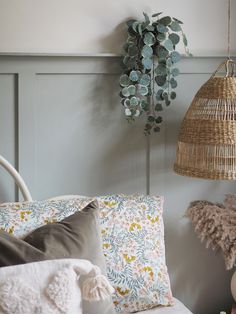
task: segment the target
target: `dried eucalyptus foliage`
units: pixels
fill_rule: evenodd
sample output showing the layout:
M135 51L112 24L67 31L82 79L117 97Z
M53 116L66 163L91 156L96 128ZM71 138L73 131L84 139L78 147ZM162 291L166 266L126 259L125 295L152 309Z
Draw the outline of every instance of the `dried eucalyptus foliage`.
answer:
M160 125L162 121L162 117L160 113L163 109L163 105L169 106L172 100L176 98L175 88L177 87L177 82L176 78L179 74L179 70L175 65L181 58L180 54L176 51L176 45L182 40L185 48L186 54L190 55L188 48L187 39L182 29L182 22L175 18L168 16L160 17L161 13L154 14L151 21L146 13L143 13L145 20L141 22L134 20L129 20L127 23L128 38L124 46L123 71L120 80L122 103L125 109L125 114L129 122L134 121L145 112L147 119L144 130L145 134L149 135L151 131L160 132Z

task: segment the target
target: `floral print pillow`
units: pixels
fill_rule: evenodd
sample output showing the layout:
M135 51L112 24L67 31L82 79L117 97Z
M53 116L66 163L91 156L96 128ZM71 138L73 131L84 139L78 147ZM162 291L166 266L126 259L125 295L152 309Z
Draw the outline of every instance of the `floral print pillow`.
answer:
M54 200L12 203L5 203L0 205L0 229L1 229L19 238L24 237L29 233L34 230L48 223L59 221L69 216L79 210L83 209L92 199L81 197L80 198L67 200Z
M98 197L98 201L101 213L101 223L104 253L107 265L107 274L110 281L116 290L114 301L118 313L134 312L148 309L160 305L168 306L172 304L172 296L165 258L164 229L162 214L163 212L163 197L137 196L113 195L113 196Z

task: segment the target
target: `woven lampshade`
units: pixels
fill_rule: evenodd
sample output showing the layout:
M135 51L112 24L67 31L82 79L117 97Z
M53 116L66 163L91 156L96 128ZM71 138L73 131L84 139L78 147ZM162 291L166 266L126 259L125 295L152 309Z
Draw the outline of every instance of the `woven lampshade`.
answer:
M176 162L174 166L175 172L181 175L209 179L213 179L232 180L236 179L236 86L235 67L236 63L232 60L227 60L221 64L211 77L199 90L193 100L183 120L181 127L177 145L177 151ZM223 77L216 74L224 65L226 69L226 75Z

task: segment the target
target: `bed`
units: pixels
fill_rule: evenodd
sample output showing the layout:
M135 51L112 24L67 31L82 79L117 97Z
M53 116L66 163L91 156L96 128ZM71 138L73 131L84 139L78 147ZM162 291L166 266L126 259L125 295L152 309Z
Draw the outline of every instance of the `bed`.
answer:
M0 165L2 165L11 175L13 177L21 192L25 201L32 201L32 198L28 189L24 181L19 174L11 164L1 156L0 157ZM175 298L174 299L174 306L168 307L157 307L150 310L143 311L137 313L142 314L170 314L189 314L193 313L191 312L186 308L182 302ZM127 313L125 314L129 314L131 313Z
M177 299L175 297L174 300L175 303L173 307L163 307L153 308L153 309L141 312L138 313L141 314L193 314L183 305L184 304Z

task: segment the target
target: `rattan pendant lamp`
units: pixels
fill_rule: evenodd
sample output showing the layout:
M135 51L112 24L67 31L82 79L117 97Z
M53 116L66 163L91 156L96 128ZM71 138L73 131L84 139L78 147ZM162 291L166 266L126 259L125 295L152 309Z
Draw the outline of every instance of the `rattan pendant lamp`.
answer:
M219 66L210 78L199 90L193 100L182 122L177 145L176 161L174 167L175 172L182 175L207 179L236 180L236 76L235 72L236 66L236 62L230 58L230 0L228 0L228 59L221 64ZM225 73L222 77L219 73L221 69L225 69Z

